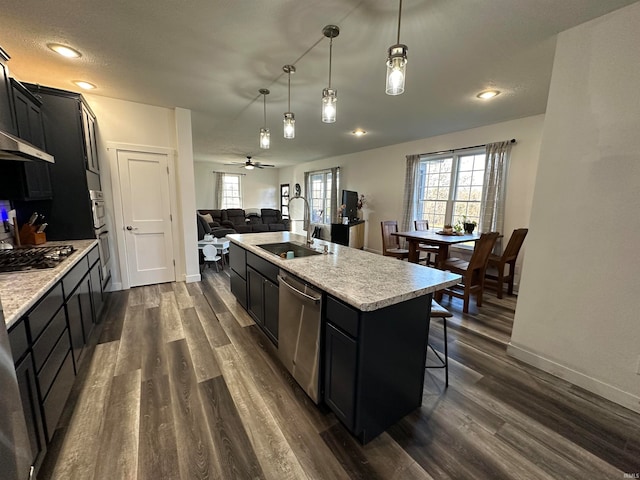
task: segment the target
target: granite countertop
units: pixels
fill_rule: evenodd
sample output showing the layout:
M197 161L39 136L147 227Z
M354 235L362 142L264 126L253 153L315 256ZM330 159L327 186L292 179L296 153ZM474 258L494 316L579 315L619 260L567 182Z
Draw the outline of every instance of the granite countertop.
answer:
M232 234L227 236L232 242L261 257L362 311L371 311L431 293L458 283L462 277L458 275L376 254L343 246L326 241L314 239L314 247L321 251L324 245L328 246L330 254L284 259L261 248L256 245L289 241L304 244L307 237L288 232L274 232L270 233Z
M44 269L30 272L0 273L0 299L4 313L4 319L8 329L23 315L90 250L98 241L94 239L88 240L50 241L41 246L72 245L76 250L66 259L53 269Z

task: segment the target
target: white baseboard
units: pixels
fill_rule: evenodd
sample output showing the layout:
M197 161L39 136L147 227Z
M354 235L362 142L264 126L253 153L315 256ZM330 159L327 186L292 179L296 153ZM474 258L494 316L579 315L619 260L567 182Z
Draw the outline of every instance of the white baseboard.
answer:
M122 283L120 282L115 282L111 281L109 285L110 285L108 289L105 291L111 292L115 291L119 291L123 289L122 287Z
M199 272L198 274L186 275L185 278L185 282L188 283L198 282L201 281L201 275Z
M507 347L507 354L515 358L535 367L609 400L635 412L640 413L640 397L627 392L623 391L616 387L589 376L548 359L510 342Z

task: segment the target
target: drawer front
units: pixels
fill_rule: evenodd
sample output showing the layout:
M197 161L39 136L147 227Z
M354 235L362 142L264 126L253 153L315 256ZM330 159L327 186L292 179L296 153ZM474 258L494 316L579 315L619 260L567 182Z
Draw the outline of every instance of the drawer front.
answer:
M62 287L59 282L40 302L28 315L32 341L35 341L56 313L63 303L63 296Z
M26 329L26 323L21 320L12 327L8 334L13 358L14 364L27 352L29 346Z
M247 252L247 265L251 266L265 277L277 284L278 282L277 278L279 271L279 267L273 264L250 252Z
M43 403L43 408L47 433L47 438L50 443L53 433L61 414L74 381L75 376L74 372L72 356L68 354L50 390Z
M97 260L98 261L100 258L99 249L97 245L88 253L87 257L88 259L88 264L89 266L93 266Z
M327 297L326 320L329 322L337 326L345 332L355 338L358 336L359 314L357 310L329 296Z
M40 391L43 396L46 396L54 380L70 349L70 345L68 335L65 329L63 336L59 338L50 355L37 375Z
M64 292L65 299L67 299L87 272L89 268L86 255L66 274L62 281Z
M46 328L43 333L33 345L33 353L36 371L39 371L56 344L66 326L66 318L64 309L60 309L59 311L51 322Z
M240 277L246 280L246 250L238 246L231 242L229 249L229 262L231 269L235 271Z

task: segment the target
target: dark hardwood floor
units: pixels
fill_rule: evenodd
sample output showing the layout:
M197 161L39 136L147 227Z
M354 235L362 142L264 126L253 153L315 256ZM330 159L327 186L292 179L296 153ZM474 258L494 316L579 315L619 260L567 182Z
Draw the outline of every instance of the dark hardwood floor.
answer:
M484 307L463 315L461 301L444 299L443 305L454 313L448 328L450 386L445 390L443 370L427 370L421 407L364 447L354 440L328 409L315 406L277 360L274 347L230 294L228 273L205 269L203 282L164 284L111 293L95 342L88 346L73 390L38 478L45 479L300 479L560 479L623 479L625 474L640 475L640 415L623 408L505 355L515 308L515 297L498 300L492 292L486 294ZM433 321L430 338L438 351L443 349L442 323Z

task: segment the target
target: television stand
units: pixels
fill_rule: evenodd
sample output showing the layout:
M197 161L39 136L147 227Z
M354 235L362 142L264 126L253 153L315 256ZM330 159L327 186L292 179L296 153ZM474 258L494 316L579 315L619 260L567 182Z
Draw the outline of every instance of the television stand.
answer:
M363 249L364 245L365 227L365 220L356 220L347 224L331 223L331 242L350 247L359 249Z

